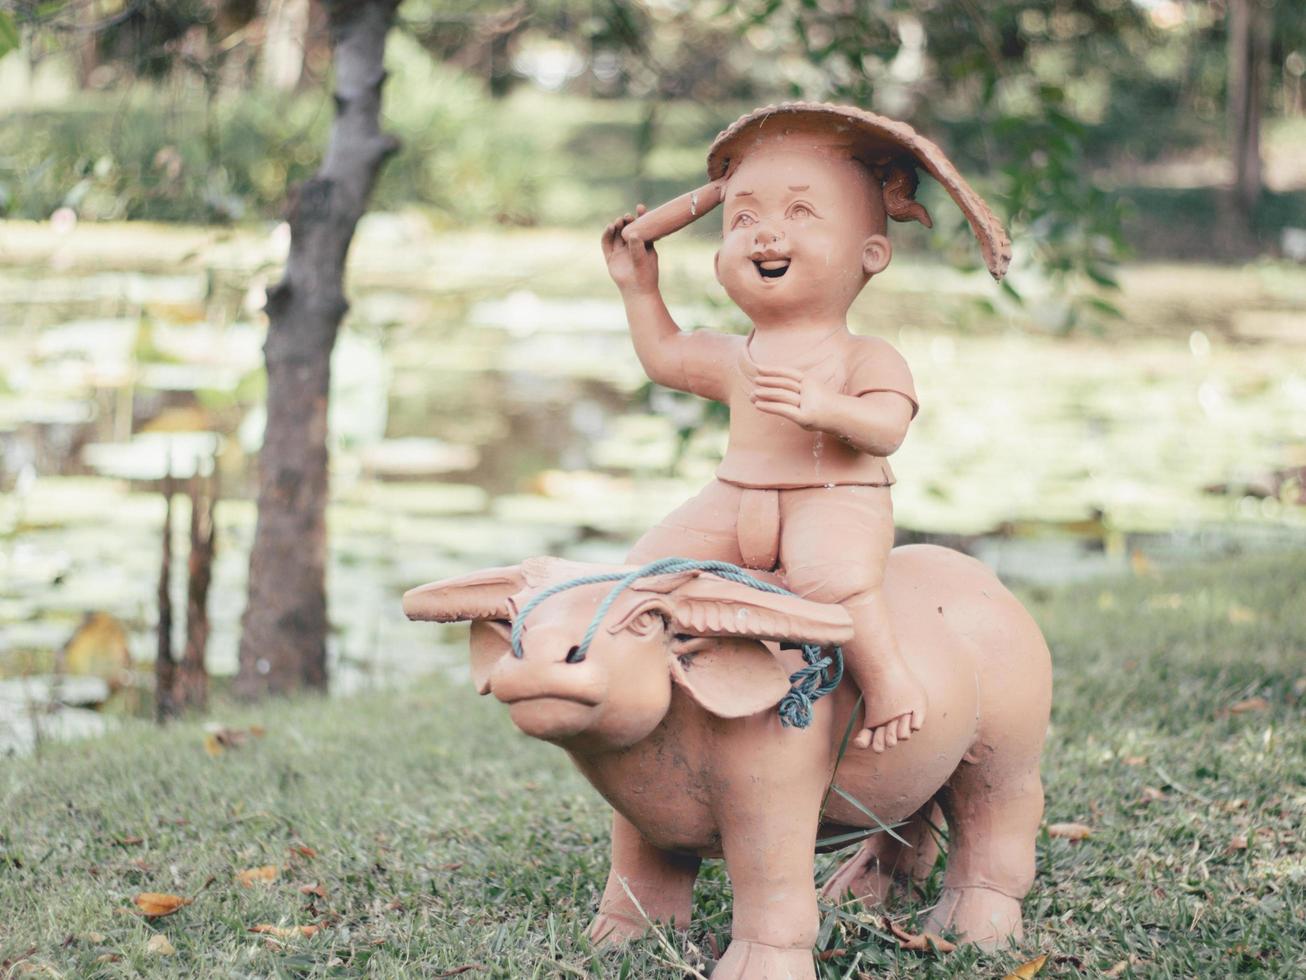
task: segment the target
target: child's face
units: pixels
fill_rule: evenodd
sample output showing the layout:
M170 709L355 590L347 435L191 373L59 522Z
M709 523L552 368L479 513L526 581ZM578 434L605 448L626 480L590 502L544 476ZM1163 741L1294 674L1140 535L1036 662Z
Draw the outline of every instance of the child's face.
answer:
M841 320L871 274L884 266L866 262L868 240L879 239L885 248L883 206L862 166L834 152L789 140L773 148L752 150L728 181L723 210L723 244L717 256L717 277L733 301L756 323L770 325L792 321Z

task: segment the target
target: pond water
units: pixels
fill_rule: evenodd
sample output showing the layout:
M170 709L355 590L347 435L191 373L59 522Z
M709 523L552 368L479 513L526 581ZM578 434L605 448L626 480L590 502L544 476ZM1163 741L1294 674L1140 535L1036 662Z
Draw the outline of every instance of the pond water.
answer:
M566 231L434 232L416 217L379 215L364 222L350 262L351 309L333 360L330 596L335 686L342 691L434 669L462 670L461 630L417 628L401 619L398 595L419 582L540 553L617 561L635 535L709 479L724 442L720 413L645 385L593 236ZM1306 465L1306 271L1274 264L1240 269L1153 267L1125 270L1122 321L1070 339L1038 331L1045 303L982 313L998 292L986 281L906 257L862 294L852 327L891 339L913 366L923 409L896 458L895 506L903 540L941 540L973 551L1013 579L1047 582L1215 553L1306 544L1301 468ZM216 457L222 483L209 662L214 674L233 672L253 519L253 465L262 430L261 301L285 253L285 232L87 225L62 235L42 224L0 223L0 677L46 670L87 613L106 612L120 623L132 656L144 665L152 655L163 504L157 481L167 467L181 477ZM664 289L684 326L744 327L711 278L711 241L691 238L662 247ZM174 608L183 619L186 513L183 499L175 525Z

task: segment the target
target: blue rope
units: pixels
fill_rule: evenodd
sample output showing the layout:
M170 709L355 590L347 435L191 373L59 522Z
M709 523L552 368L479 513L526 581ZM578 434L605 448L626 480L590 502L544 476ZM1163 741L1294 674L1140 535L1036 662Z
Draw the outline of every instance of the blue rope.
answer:
M654 561L629 572L616 572L583 576L550 586L533 596L514 619L510 634L512 654L519 659L523 658L522 633L527 615L545 600L561 592L578 587L606 582L617 582L600 604L574 655L577 661L584 659L603 620L618 596L640 578L691 571L702 571L770 593L794 596L793 592L749 575L738 566L722 561L701 561L672 557ZM832 646L828 655L817 644L802 644L805 666L789 676L791 688L776 708L784 727L806 728L811 724L813 703L833 691L841 681L844 667L841 646Z

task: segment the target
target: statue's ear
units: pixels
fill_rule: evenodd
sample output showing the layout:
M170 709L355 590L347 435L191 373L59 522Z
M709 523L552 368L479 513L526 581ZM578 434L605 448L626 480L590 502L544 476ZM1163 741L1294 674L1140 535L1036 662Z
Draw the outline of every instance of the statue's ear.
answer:
M410 620L445 622L455 622L471 620L507 620L513 617L509 598L526 586L520 565L482 570L474 573L422 585L408 591L403 595L403 610Z
M849 642L853 634L852 619L841 605L811 601L791 595L772 593L708 574L691 574L653 578L632 588L634 592L646 593L647 598L627 613L626 619L648 608L656 609L668 618L674 632L700 636L733 636L815 644L825 647Z
M673 653L671 659L671 677L704 709L721 718L738 718L752 715L776 705L791 688L785 669L762 643L752 639L719 637L692 643L689 652Z

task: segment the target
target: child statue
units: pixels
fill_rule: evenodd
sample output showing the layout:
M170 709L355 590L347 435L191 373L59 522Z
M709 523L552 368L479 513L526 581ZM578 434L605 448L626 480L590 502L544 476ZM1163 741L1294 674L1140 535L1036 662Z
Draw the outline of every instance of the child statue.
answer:
M854 622L854 639L844 647L845 663L865 698L863 722L850 744L881 752L909 738L927 722L926 690L901 654L880 592L894 535L890 488L895 479L887 458L900 447L919 406L908 364L886 340L849 333L846 313L865 285L888 266L892 253L885 220L932 222L914 196L920 166L942 183L966 215L981 245L990 272L1000 280L1010 259L1010 245L1000 223L936 146L902 123L854 108L810 103L788 103L748 113L717 136L708 154L709 184L651 212L642 206L606 227L602 241L609 272L621 292L636 353L652 381L730 405L729 443L713 482L642 537L626 560L634 565L669 556L728 561L761 571L779 571L788 589L808 599L843 604ZM687 224L723 203L723 241L715 259L716 278L754 326L748 337L679 330L660 295L654 240Z

